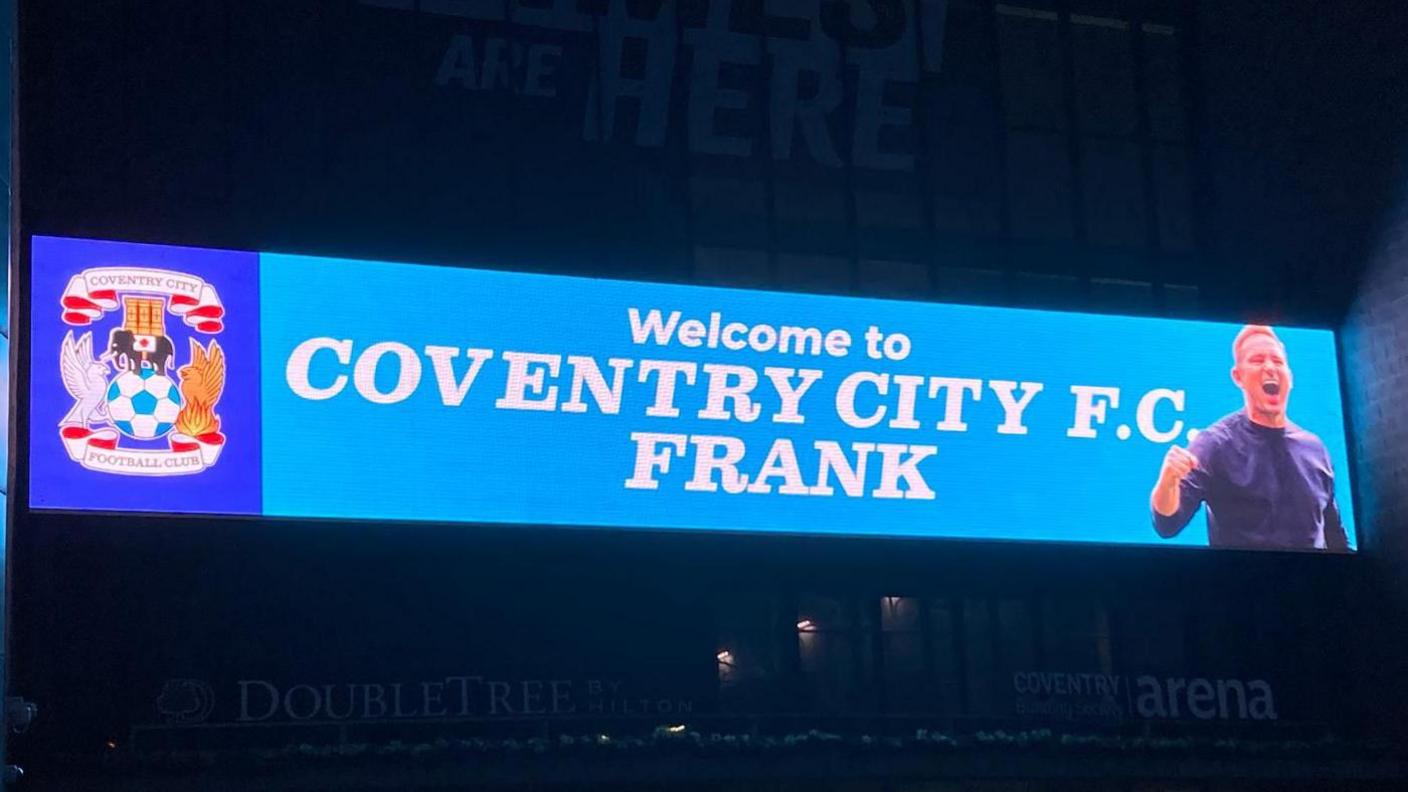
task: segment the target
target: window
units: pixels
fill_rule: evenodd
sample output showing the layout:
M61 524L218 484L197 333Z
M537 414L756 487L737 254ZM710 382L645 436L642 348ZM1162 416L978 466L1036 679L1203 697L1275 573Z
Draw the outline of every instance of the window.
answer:
M1053 10L1012 4L996 4L1001 76L1007 122L1010 127L1060 130L1066 127L1065 93L1066 83L1057 13Z
M897 296L923 294L930 290L930 274L928 268L911 261L885 260L867 259L860 262L860 288L862 292L882 296Z
M1185 613L1178 603L1152 601L1135 601L1124 603L1117 618L1121 640L1121 672L1128 674L1175 674L1188 671L1189 665L1186 655Z
M782 604L776 596L729 596L718 601L715 614L715 648L721 710L750 712L785 709L787 704L781 697L777 683L786 665L786 658L779 639L790 635L789 613L784 612Z
M959 608L953 600L945 599L931 600L928 608L930 639L930 649L932 653L932 673L935 711L955 715L962 714L964 710L964 663L959 651L962 639L958 632L960 623Z
M962 629L966 677L967 703L966 715L999 715L997 700L1004 688L997 668L993 613L988 599L966 598L962 602Z
M800 668L810 695L812 710L822 712L855 712L872 709L873 656L869 634L875 622L856 601L830 597L810 596L803 598L799 606L796 627Z
M886 710L891 713L924 712L930 710L929 676L927 668L923 622L924 611L920 600L910 597L887 596L880 599L880 623L883 658L883 680Z
M696 247L695 252L695 277L698 283L741 286L769 286L769 271L766 252L756 249L724 248L718 247Z
M1093 278L1091 282L1091 299L1092 307L1114 310L1127 310L1132 307L1152 312L1155 304L1152 284L1147 281L1138 281L1113 278Z
M1077 278L1077 289L1039 292L1035 305L1080 307L1096 289L1086 289L1092 278L1158 283L1178 268L1152 263L1192 252L1196 239L1182 13L1176 4L1034 0L986 4L956 1L947 4L941 66L887 76L882 101L897 114L881 125L886 165L856 160L858 65L830 48L805 55L816 62L796 76L798 103L777 105L768 99L767 60L719 77L752 97L746 111L720 113L715 126L753 144L750 156L700 153L672 134L686 161L690 243L696 247L754 249L761 257L739 267L699 267L710 282L905 296L933 294L963 301L973 295L947 286L945 268L996 269L1000 279L1033 267L1020 262L1019 244L1069 241L1069 256L1045 254L1060 274ZM1015 255L956 260L953 252L981 244L1005 245ZM1092 251L1113 251L1114 269L1092 265ZM823 262L815 268L782 261L786 256ZM1140 309L1154 310L1153 302L1131 294ZM1096 299L1115 300L1122 296L1106 288ZM676 79L692 79L684 67Z
M1102 603L1088 599L1060 599L1046 599L1043 605L1043 634L1046 652L1046 664L1051 670L1060 671L1113 673L1113 665L1109 616Z

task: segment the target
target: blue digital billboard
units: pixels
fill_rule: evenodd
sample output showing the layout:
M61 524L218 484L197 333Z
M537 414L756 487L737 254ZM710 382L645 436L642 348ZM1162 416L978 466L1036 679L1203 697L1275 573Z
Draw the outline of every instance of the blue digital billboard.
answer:
M40 237L32 241L28 503L34 509L262 516L1352 551L1356 545L1335 337L1326 330L821 296L298 256Z

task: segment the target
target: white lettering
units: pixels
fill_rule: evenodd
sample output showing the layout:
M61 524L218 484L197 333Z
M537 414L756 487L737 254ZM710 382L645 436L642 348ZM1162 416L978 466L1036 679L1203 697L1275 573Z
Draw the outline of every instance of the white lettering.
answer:
M900 498L930 500L935 499L935 493L927 484L917 467L918 463L937 453L937 446L925 445L878 444L874 447L883 455L880 487L873 491L872 496L879 498ZM900 491L898 484L901 479L905 482L906 488ZM909 454L908 458L900 458L904 454Z
M847 497L861 497L864 493L864 484L866 476L866 464L869 453L875 450L875 443L852 443L851 447L857 458L853 468L838 443L830 441L817 441L813 446L820 452L819 469L816 484L809 488L809 494L819 496L830 496L835 492L828 482L833 471Z
M758 381L757 373L749 367L720 364L704 364L703 369L709 377L706 407L697 413L700 419L726 420L733 416L744 422L753 422L759 417L761 406L753 402L750 396ZM730 400L733 404L732 415L724 406ZM737 379L736 384L730 384L730 379Z
M655 402L646 409L646 415L653 417L679 417L680 411L674 404L674 397L678 376L683 374L686 385L693 385L696 379L697 367L696 363L658 360L641 360L639 369L638 382L645 383L651 373L657 373Z
M882 403L867 417L859 416L854 405L857 388L863 383L872 384L880 396L887 395L889 375L879 373L862 371L855 372L843 379L837 391L835 400L838 416L849 426L861 429L873 427L883 419L887 408Z
M769 367L764 369L764 373L772 382L781 400L781 410L773 416L772 421L776 423L801 424L806 421L799 411L799 404L801 399L813 384L823 376L822 370ZM793 376L800 376L801 382L795 386L790 382Z
M673 448L676 455L682 456L685 452L687 439L686 435L645 432L632 432L629 438L636 443L636 451L633 476L625 481L625 487L633 489L657 490L659 486L654 474L657 468L662 475L669 472L671 453L669 449ZM662 444L667 446L663 449L656 448Z
M1136 422L1140 432L1146 439L1158 443L1170 442L1182 434L1184 426L1183 420L1174 420L1171 430L1160 432L1155 425L1154 414L1159 402L1166 400L1170 402L1174 409L1181 412L1184 408L1185 392L1181 390L1160 389L1151 390L1141 398L1137 407Z
M625 371L634 365L632 360L617 358L610 358L607 364L614 370L612 384L608 387L602 374L593 358L582 356L570 356L566 359L573 368L573 375L570 388L570 399L561 406L562 412L583 413L587 411L587 406L581 399L584 384L596 402L601 413L611 415L619 414L623 382Z
M915 405L918 388L924 383L924 377L911 375L894 375L893 381L897 388L897 394L895 416L888 424L890 428L899 429L918 429L921 425L915 418Z
M495 401L496 408L547 411L556 409L558 389L555 385L545 387L545 376L557 377L561 360L560 355L514 352L505 352L502 357L509 365L504 396ZM529 393L535 396L542 394L541 398L528 399Z
M403 401L413 393L420 381L422 369L421 362L413 349L403 343L387 341L373 344L360 354L354 368L354 388L368 401L378 404L391 404ZM376 375L380 361L388 354L393 355L399 360L399 370L395 387L384 393L377 388Z
M431 345L424 348L425 355L432 361L432 367L443 405L455 407L460 406L483 366L484 362L493 356L492 350L484 349L467 349L466 356L470 359L470 364L463 378L457 383L454 378L452 361L458 357L460 351L457 347L435 346Z
M1118 388L1095 386L1072 385L1069 390L1076 396L1075 424L1066 432L1067 437L1094 438L1098 435L1093 427L1093 423L1104 423L1106 419L1106 404L1111 408L1118 408L1120 392Z
M781 477L784 483L777 489L780 494L808 495L809 490L802 480L793 444L787 438L779 438L773 444L767 457L754 482L746 488L749 493L760 494L769 494L772 488L768 481L771 477Z
M1001 434L1026 435L1029 429L1022 422L1023 413L1034 396L1044 389L1043 383L1025 382L1019 383L1023 393L1020 399L1014 399L1013 392L1018 386L1018 382L1001 380L990 380L987 385L996 395L1004 411L1004 420L996 431Z
M967 424L962 419L965 393L971 394L974 402L981 400L982 381L975 379L943 377L931 377L929 384L929 396L934 399L941 389L947 389L944 418L935 427L940 431L950 431L963 432L967 431Z
M690 442L696 446L694 474L692 479L684 484L684 488L689 491L716 492L720 486L714 482L713 472L718 471L722 487L726 493L735 494L745 491L748 476L739 474L736 464L743 458L745 451L744 443L736 437L697 435L690 437ZM721 448L725 453L721 456L716 456L715 451Z
M680 311L671 312L668 322L662 321L661 312L657 309L652 309L647 313L645 321L641 321L639 310L633 307L628 309L632 340L636 344L643 344L652 336L655 344L661 346L667 345L680 319Z
M338 374L331 385L326 387L317 387L311 384L308 377L312 359L316 352L326 349L334 351L340 364L345 366L351 362L353 343L350 339L339 340L327 337L319 337L306 340L298 345L291 354L286 365L286 380L291 390L300 397L310 400L324 400L332 398L342 391L348 380L346 374Z

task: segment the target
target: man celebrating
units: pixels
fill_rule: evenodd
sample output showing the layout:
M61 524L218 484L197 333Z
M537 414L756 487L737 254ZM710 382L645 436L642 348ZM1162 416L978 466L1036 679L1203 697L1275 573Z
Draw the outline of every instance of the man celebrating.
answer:
M1347 540L1334 495L1334 478L1328 452L1319 438L1287 420L1287 403L1294 382L1284 346L1269 326L1248 324L1238 334L1233 343L1232 381L1243 391L1244 407L1200 432L1186 449L1174 445L1166 454L1151 499L1154 528L1165 539L1176 535L1187 525L1202 503L1206 503L1209 544L1213 547L1347 550Z

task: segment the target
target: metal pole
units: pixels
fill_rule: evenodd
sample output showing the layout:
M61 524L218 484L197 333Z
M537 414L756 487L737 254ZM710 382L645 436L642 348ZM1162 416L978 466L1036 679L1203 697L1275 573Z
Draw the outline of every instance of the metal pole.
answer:
M9 660L8 641L10 629L10 558L9 535L15 506L12 501L13 463L17 456L14 450L16 438L9 436L4 446L6 457L6 476L4 486L4 509L0 511L4 524L0 526L0 691L4 692L3 709L0 713L0 790L8 788L23 772L9 763L7 737L13 727L25 725L34 712L32 706L21 699L9 697ZM3 77L0 81L0 91L4 91L4 116L0 121L10 129L10 142L3 152L4 162L0 172L4 174L3 197L8 225L8 244L5 253L5 280L9 305L14 306L18 300L15 279L14 251L18 249L19 239L16 181L18 171L16 114L17 28L16 0L0 0L0 44L3 48L3 57L0 61ZM14 346L11 342L10 311L7 311L0 332L4 342L7 387L0 391L8 402L2 405L9 435L13 435L15 408Z
M10 421L14 377L13 354L10 343L9 306L15 294L11 256L17 237L18 225L13 198L15 133L17 128L14 123L15 25L14 0L0 0L0 36L3 46L3 79L0 83L0 89L6 92L2 106L7 109L1 122L10 129L10 145L3 150L4 191L3 196L7 228L7 244L5 252L5 274L7 309L0 330L5 342L6 387L2 396L8 401L3 405L7 429L13 425ZM4 489L5 507L3 514L4 525L0 525L0 575L0 686L6 705L0 725L0 790L6 789L20 772L9 764L8 741L8 709L9 679L8 666L10 549L8 540L11 515L10 495L12 478L12 442L7 442L4 447L6 470Z

